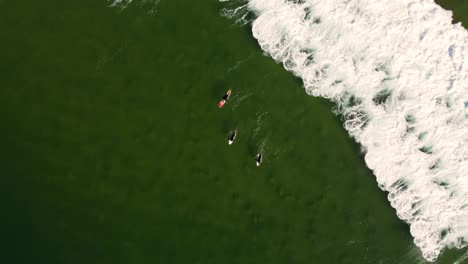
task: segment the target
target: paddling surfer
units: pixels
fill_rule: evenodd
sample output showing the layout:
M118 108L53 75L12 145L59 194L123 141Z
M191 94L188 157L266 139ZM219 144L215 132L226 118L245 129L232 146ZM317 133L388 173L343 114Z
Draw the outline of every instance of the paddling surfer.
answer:
M229 98L231 94L231 90L228 90L224 96L223 96L221 101L219 102L218 107L221 108L222 108Z
M235 132L232 132L230 136L229 135L228 144L231 145L233 143L236 137L237 131L233 131Z
M256 165L259 166L262 161L262 153L258 153L255 159L256 161Z

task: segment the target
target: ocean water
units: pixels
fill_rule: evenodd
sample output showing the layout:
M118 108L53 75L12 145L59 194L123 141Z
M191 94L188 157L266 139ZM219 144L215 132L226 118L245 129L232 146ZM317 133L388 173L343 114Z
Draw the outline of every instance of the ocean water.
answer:
M374 93L366 93L356 87L354 96L361 99L368 124L348 135L352 124L342 127L351 114L343 103L339 107L328 99L307 95L302 80L287 71L270 56L282 61L262 43L278 33L264 23L276 17L264 17L279 1L238 2L162 0L104 1L83 0L76 3L49 0L37 2L0 1L0 26L5 38L0 42L1 64L0 114L4 123L0 133L2 186L0 190L2 243L0 263L401 263L425 263L437 255L436 263L467 263L466 249L454 249L463 230L459 220L464 210L455 210L465 192L462 188L451 197L443 196L458 181L448 182L438 198L448 207L416 205L428 219L438 213L448 229L443 241L427 239L429 248L414 242L414 234L426 234L424 228L416 229L398 217L404 216L398 206L405 192L396 192L387 173L394 172L393 162L399 155L383 151L389 167L376 173L377 154L372 154L373 140L381 139L379 151L387 145L385 132L380 138L366 130L380 120L372 110ZM435 129L429 124L441 125L416 106L413 113L415 132L428 131L422 143L432 143L434 154L423 154L429 166L435 156L440 157L440 175L445 172L452 156L443 154L454 136L450 126ZM324 86L332 74L343 74L342 87L355 77L376 85L387 69L396 79L388 81L394 86L408 72L395 69L392 60L382 57L382 71L363 74L365 64L373 65L372 54L362 53L363 60L355 72L348 72L347 63L340 69L330 61L328 76L320 75L316 82ZM449 15L435 6L436 11L426 19L430 29L448 32L449 40L439 33L442 43L457 45L453 50L454 65L462 65L463 28L448 26ZM455 105L443 116L458 122L465 110L456 105L461 99L463 79L451 64L448 69L454 77L452 101ZM232 98L222 110L216 104L227 89L233 89ZM427 78L436 82L427 93L445 93L436 84L443 81L435 73ZM403 106L383 100L381 115ZM283 15L294 15L299 1L290 1ZM370 4L361 12L369 22L376 21ZM256 168L254 157L259 150L265 152L263 165ZM406 190L414 192L421 183L405 179ZM232 130L238 130L236 142L229 147L227 137ZM437 42L420 50L437 54ZM443 62L452 62L449 57L439 57L441 74L445 74ZM429 230L441 231L438 222L428 222ZM400 23L412 22L417 33L419 16ZM410 157L410 168L415 169L421 160ZM398 14L400 1L394 1L391 14ZM465 7L453 7L461 21ZM315 61L327 55L317 46ZM247 3L260 5L242 7L232 18L232 10ZM325 12L324 6L316 5L311 14ZM347 1L359 9L366 1ZM317 28L330 23L324 14ZM394 40L388 44L393 52L400 42ZM330 50L338 54L345 51L330 44ZM392 119L383 124L393 133ZM380 9L389 8L383 1L376 1ZM357 29L347 28L365 42ZM389 192L397 196L391 204L388 200ZM406 89L394 89L389 98ZM452 173L460 173L456 162ZM317 92L306 85L308 94ZM417 4L412 11L420 15ZM353 43L356 50L363 43ZM451 137L439 139L440 133ZM394 25L395 35L401 27ZM420 94L421 102L429 99ZM467 126L460 122L462 132ZM430 24L435 18L440 24Z
M318 1L250 0L245 5L226 12L227 17L246 21L248 12L253 13L252 32L264 51L291 72L303 80L306 91L313 96L328 98L337 104L335 111L344 117L344 127L363 148L366 164L373 172L381 189L388 192L388 199L397 212L398 217L408 223L415 243L422 251L424 258L433 262L444 248L450 246L460 248L466 246L468 235L468 203L468 124L464 114L465 103L468 99L467 74L465 59L468 54L468 32L459 24L452 24L451 14L432 1Z

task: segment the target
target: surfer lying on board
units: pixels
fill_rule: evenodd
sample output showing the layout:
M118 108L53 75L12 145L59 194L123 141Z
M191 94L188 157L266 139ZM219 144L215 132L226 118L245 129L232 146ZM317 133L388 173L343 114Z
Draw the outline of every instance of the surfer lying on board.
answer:
M262 153L258 153L255 159L256 161L256 165L259 166L262 161Z
M231 94L231 90L228 90L224 96L223 96L221 101L219 102L218 107L221 108L222 108L229 98Z
M234 142L237 132L238 131L234 131L234 133L233 131L229 137L228 142L229 146L230 145Z

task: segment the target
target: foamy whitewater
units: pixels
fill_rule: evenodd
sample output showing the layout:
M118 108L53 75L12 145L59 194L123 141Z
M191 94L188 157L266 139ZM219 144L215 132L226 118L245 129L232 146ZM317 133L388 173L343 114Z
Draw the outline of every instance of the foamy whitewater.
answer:
M310 95L328 98L337 104L336 112L343 115L345 128L363 148L367 165L374 173L380 188L388 192L388 199L397 212L398 217L407 222L416 245L420 248L425 259L433 262L444 247L464 247L468 238L468 122L465 116L465 103L468 99L468 63L468 51L467 32L460 24L452 25L450 12L443 9L430 0L250 0L224 9L222 14L245 22L251 11L255 14L252 25L253 34L264 51L287 69L303 79L305 89Z
M157 11L157 7L160 1L161 0L139 0L138 3L141 6L148 6L149 8L148 14L155 14ZM110 6L112 7L116 7L124 9L125 8L133 2L133 0L108 0L106 1L111 2Z

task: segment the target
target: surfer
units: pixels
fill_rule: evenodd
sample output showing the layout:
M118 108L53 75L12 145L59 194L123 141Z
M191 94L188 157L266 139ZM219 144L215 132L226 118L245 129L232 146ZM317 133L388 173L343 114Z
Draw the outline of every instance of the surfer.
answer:
M256 165L259 166L262 161L262 153L258 153L255 159L256 161Z
M234 141L236 137L237 131L233 131L235 132L232 132L228 140L228 144L231 145Z
M218 107L221 108L222 108L229 98L231 94L231 90L228 90L224 96L223 96L221 101L219 102Z

